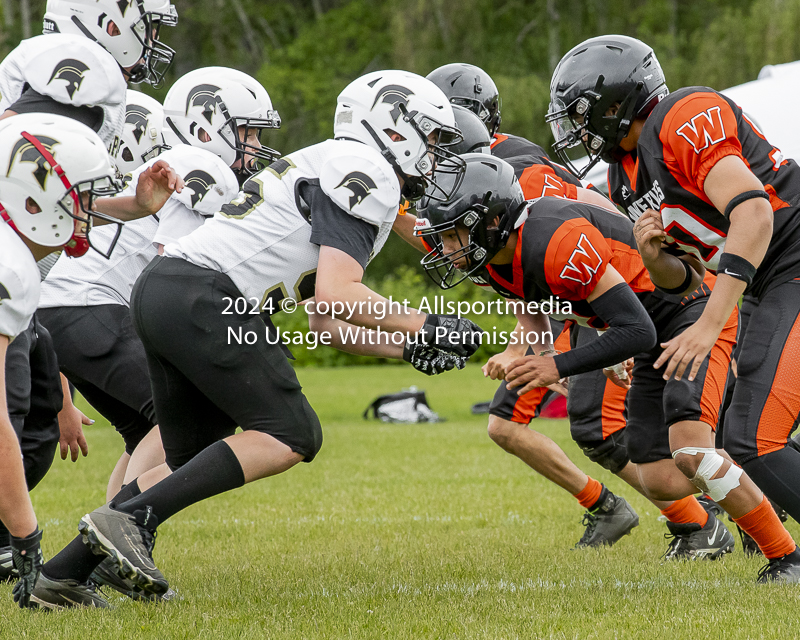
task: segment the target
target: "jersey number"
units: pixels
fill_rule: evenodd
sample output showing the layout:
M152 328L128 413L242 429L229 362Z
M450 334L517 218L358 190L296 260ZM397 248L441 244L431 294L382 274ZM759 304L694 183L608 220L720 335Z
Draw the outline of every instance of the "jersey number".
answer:
M700 220L678 207L664 207L661 211L665 233L673 240L669 244L675 244L683 250L698 257L706 268L716 271L720 257L725 247L726 236L720 232L708 226Z
M283 281L265 292L261 302L261 311L272 314L282 310L281 304L284 299L292 297L288 293ZM294 286L294 299L301 301L308 299L314 296L315 292L316 276L316 268L301 275L296 282Z

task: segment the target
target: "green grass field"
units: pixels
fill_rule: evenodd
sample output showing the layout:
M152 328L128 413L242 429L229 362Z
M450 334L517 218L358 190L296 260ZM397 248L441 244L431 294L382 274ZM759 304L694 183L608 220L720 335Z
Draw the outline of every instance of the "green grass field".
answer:
M471 416L470 404L491 398L495 383L484 380L478 367L429 379L403 366L301 370L299 376L324 425L325 443L316 462L193 506L162 525L154 558L182 599L163 605L137 604L109 592L115 611L80 610L53 613L16 610L9 585L0 586L0 638L99 640L103 639L422 638L790 638L800 636L800 587L754 584L761 560L744 558L739 548L722 562L662 563L665 528L653 507L611 475L590 463L570 440L566 421L539 421L534 426L557 441L579 466L625 496L639 512L642 524L611 550L571 551L582 531L577 501L495 446L486 435L486 416ZM103 502L107 477L121 449L121 440L106 423L87 428L91 454L75 464L58 459L32 498L45 533L44 550L48 557L75 535L78 518ZM362 421L360 413L373 397L414 383L427 390L431 407L449 419L443 424L404 426ZM800 527L791 523L791 532L800 540Z

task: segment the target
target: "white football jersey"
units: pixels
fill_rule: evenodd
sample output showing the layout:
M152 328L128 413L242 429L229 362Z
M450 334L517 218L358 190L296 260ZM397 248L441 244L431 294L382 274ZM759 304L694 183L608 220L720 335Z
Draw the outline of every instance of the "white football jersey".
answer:
M0 64L0 113L6 110L21 97L25 83L40 94L48 96L58 102L79 107L86 106L102 108L104 116L98 135L113 153L116 149L125 119L126 97L126 83L120 68L113 56L97 43L82 36L66 34L50 34L37 36L22 41Z
M83 256L74 260L63 253L42 284L40 307L87 306L118 304L129 306L133 285L142 271L157 254L157 245L172 242L200 227L208 216L237 194L238 183L231 169L213 153L180 144L143 165L131 174L131 179L121 196L134 195L140 173L159 160L165 160L185 180L185 187L181 194L174 193L157 215L145 217L125 224L110 259L106 259L92 249ZM103 249L109 246L116 229L115 225L96 227L90 232L92 243Z
M12 339L28 328L38 303L40 290L40 277L36 262L29 249L9 225L0 220L0 335L4 335Z
M166 246L163 255L184 259L197 265L227 274L245 297L259 299L263 305L268 296L288 297L299 301L312 297L320 247L310 242L312 230L307 211L302 213L295 187L303 180L316 185L344 212L377 227L378 231L370 260L378 253L388 237L397 214L400 200L400 186L395 172L378 151L358 142L346 140L328 140L283 157L250 179L236 200L227 205L201 228L177 242Z

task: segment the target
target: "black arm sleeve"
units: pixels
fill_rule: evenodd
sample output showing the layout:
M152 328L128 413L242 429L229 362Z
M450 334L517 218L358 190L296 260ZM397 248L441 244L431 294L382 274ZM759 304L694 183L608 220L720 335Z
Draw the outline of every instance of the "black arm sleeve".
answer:
M560 376L565 377L591 371L621 363L627 359L654 347L657 339L656 330L648 314L633 292L627 284L618 284L592 302L591 307L596 313L609 327L599 338L583 346L558 355L554 359Z
M310 221L312 228L310 240L313 244L329 246L345 252L366 269L377 236L378 228L345 212L328 197L317 184L310 181L300 187L298 194L310 209Z
M20 97L9 109L19 114L28 113L49 113L64 116L82 123L89 127L96 132L100 131L104 118L103 110L99 107L79 106L61 103L48 96L38 93L28 85Z

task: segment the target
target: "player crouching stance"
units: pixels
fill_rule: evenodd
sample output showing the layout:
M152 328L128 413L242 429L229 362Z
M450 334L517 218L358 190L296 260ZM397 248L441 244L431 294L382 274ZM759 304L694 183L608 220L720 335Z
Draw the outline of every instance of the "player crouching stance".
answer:
M115 178L115 170L100 138L87 127L68 118L43 113L12 117L0 126L0 148L5 150L8 164L0 174L0 331L0 502L0 517L10 531L13 562L19 581L14 589L14 599L22 606L27 606L41 567L40 531L29 499L19 446L7 412L5 375L11 380L22 373L6 365L6 353L10 341L27 331L39 300L40 275L35 261L62 247L72 255L83 255L89 248L86 237L94 215L108 221L105 216L92 211L93 198L118 193L122 188Z
M279 159L247 181L238 197L196 231L169 245L145 269L134 286L130 303L134 326L145 348L166 462L128 483L112 501L83 518L78 526L88 546L78 538L57 556L60 568L69 567L71 584L84 584L103 557L113 558L121 575L135 582L144 593L162 594L169 584L151 557L156 526L189 505L314 459L323 442L320 424L280 346L261 339L252 344L228 344L230 331L264 336L267 328L259 311L277 310L283 298L352 305L384 299L361 282L365 266L386 242L402 197L417 201L429 187L445 198L433 160L461 175L464 163L450 162L439 144L443 137L455 137L453 112L444 95L424 78L402 71L381 71L357 79L339 95L334 128L336 137ZM422 371L440 371L460 366L478 348L479 331L450 343L451 334L478 329L471 322L409 311L381 318L362 313L348 319L364 331L379 329L429 335L427 343L394 346L381 339L378 354L405 359ZM439 343L430 338L436 327L448 326L448 334ZM247 309L229 301L245 298Z
M687 296L664 294L654 286L636 249L632 224L619 214L592 205L549 197L527 203L509 164L482 154L464 155L467 166L464 180L448 203L424 202L418 233L432 237L437 247L423 262L427 269L438 270L446 282L456 267L467 272L486 266L492 283L501 295L535 302L553 296L572 302L575 321L606 330L597 340L554 357L527 356L508 365L504 372L510 388L519 388L522 394L566 377L610 366L635 356L632 385L628 397L628 425L625 433L631 460L638 463L643 486L658 500L679 500L701 489L709 492L757 542L769 559L778 551L783 559L781 572L764 571L758 580L797 581L800 573L786 569L798 566L796 546L772 510L755 527L743 516L762 503L763 496L743 471L721 456L705 438L716 423L736 331L735 313L694 381L672 379L665 381L651 367L660 354L657 344L673 338L695 322L703 310L709 292L695 272ZM695 548L695 555L721 554L732 549L732 537L720 522L710 516L702 529L708 548ZM674 465L672 450L703 448L707 462L689 481ZM729 544L715 546L720 536L729 538Z

